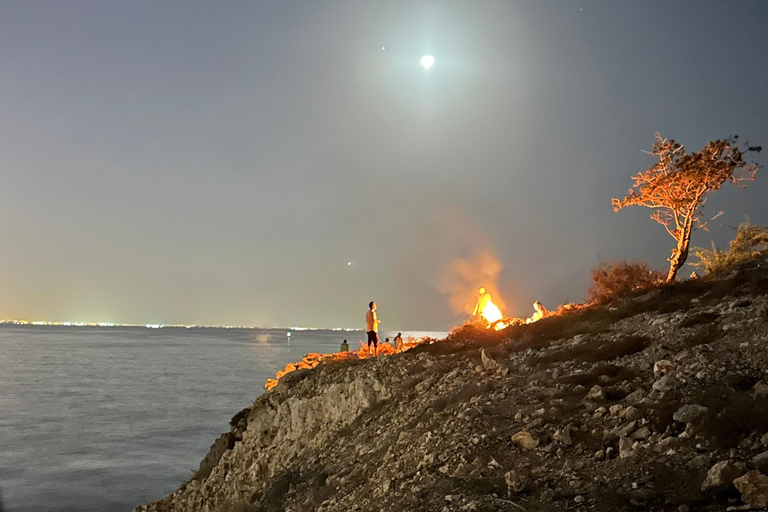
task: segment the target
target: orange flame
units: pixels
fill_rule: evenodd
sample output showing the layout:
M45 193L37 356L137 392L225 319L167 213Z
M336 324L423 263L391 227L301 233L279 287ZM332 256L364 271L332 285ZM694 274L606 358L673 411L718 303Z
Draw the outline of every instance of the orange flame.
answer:
M478 314L487 320L491 324L503 318L503 316L499 308L489 299L483 310Z

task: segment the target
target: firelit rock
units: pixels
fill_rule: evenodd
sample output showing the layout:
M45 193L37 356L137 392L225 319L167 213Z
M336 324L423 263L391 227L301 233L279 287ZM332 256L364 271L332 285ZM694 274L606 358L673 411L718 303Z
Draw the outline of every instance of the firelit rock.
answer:
M768 451L755 455L751 460L752 465L762 472L768 472Z
M691 404L680 407L673 415L673 419L679 422L689 424L698 420L705 416L708 411L708 408L697 404Z
M627 458L633 455L634 451L633 452L633 447L634 441L627 437L621 437L619 440L619 458L623 459Z
M522 471L513 471L505 472L504 479L510 495L522 492L528 486L528 476L526 472Z
M481 358L483 369L487 371L495 371L499 366L497 362L493 359L488 357L485 353L484 349L481 349Z
M676 365L672 361L666 360L659 360L654 363L653 371L655 379L658 379L670 373L675 369Z
M630 406L621 410L618 417L631 421L637 420L641 419L643 415L641 411L637 407Z
M760 381L754 385L753 389L753 393L757 396L764 396L768 395L768 384L762 381Z
M518 432L511 437L511 442L516 445L523 449L527 450L531 450L537 447L540 442L532 436L529 432L523 430Z
M742 501L746 504L754 508L763 508L768 506L768 477L757 471L753 470L742 476L732 482L742 495Z
M711 467L701 487L702 492L713 491L720 491L725 490L732 485L734 480L743 474L742 468L738 465L730 461L720 461Z
M664 393L676 387L678 383L674 378L668 375L665 375L655 382L652 386L653 389L662 393Z
M612 405L609 409L610 414L613 416L617 416L623 411L624 407L620 404L614 404L616 405Z
M637 389L625 397L624 402L631 404L635 404L640 402L644 398L644 393L642 389Z
M562 430L558 429L553 433L552 438L557 441L567 446L574 444L567 430Z
M602 388L602 387L598 385L594 385L589 391L587 395L587 398L595 400L600 400L605 398L605 393Z

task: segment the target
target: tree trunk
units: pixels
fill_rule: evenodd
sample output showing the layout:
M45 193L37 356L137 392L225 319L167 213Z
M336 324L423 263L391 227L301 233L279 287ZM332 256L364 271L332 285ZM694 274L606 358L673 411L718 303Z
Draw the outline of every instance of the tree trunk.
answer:
M691 217L685 219L678 242L677 247L673 252L670 261L670 269L666 281L668 282L675 281L678 270L683 266L687 259L692 231L693 223L693 218Z

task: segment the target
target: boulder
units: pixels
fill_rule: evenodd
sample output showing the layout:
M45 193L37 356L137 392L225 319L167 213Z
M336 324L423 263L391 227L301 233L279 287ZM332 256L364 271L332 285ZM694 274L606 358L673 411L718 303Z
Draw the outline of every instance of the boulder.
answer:
M644 396L644 390L639 388L634 391L625 397L624 402L631 404L635 404L640 402Z
M499 368L499 364L495 360L491 358L486 355L484 349L481 349L481 358L483 369L487 371L494 371Z
M553 439L567 446L573 445L573 442L568 431L567 430L563 430L557 429L552 436Z
M527 450L531 450L537 447L539 443L539 441L533 437L530 433L524 430L522 430L511 436L511 440L514 445L518 446L523 449Z
M633 421L641 419L643 415L641 410L636 407L630 406L625 408L619 413L619 417L625 419L629 421Z
M627 458L633 455L633 447L634 441L627 437L621 437L619 441L619 458L623 459Z
M708 408L697 404L691 404L680 407L673 415L673 419L679 422L688 424L693 423L705 416L708 411Z
M594 400L601 400L605 398L605 393L601 386L595 385L588 391L587 398Z
M753 393L757 396L767 396L768 394L768 384L763 381L760 381L754 385L753 389Z
M713 491L722 491L726 490L732 485L734 480L742 475L743 471L741 467L731 461L720 461L711 467L701 487L702 492Z
M609 409L610 414L614 416L618 416L624 409L624 408L625 407L620 404L614 404L616 405L612 405Z
M528 475L523 471L518 471L512 470L505 473L504 478L509 494L516 494L522 492L528 486Z
M752 458L751 461L752 465L762 472L768 472L768 451L759 454Z
M658 379L670 373L675 369L676 365L672 361L668 360L659 360L654 363L653 372L655 378Z
M654 390L663 393L668 391L676 387L678 383L676 379L675 379L669 375L665 375L651 385Z
M768 476L763 475L760 471L753 470L742 476L732 482L742 495L742 501L746 504L754 508L764 508L768 506Z

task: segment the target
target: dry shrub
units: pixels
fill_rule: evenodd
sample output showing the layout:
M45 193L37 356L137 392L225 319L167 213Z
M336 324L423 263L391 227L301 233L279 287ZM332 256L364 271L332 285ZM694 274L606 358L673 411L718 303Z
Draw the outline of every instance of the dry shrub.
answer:
M622 262L603 262L591 270L592 284L588 290L588 300L595 302L607 302L613 299L625 297L636 291L654 287L664 281L664 276L661 272L650 269L646 263L640 262Z
M728 251L721 251L713 243L711 250L700 248L692 248L692 255L700 259L697 263L692 261L691 265L702 269L709 275L721 274L735 266L768 255L768 227L752 224L748 219L737 227L735 238L730 242Z

